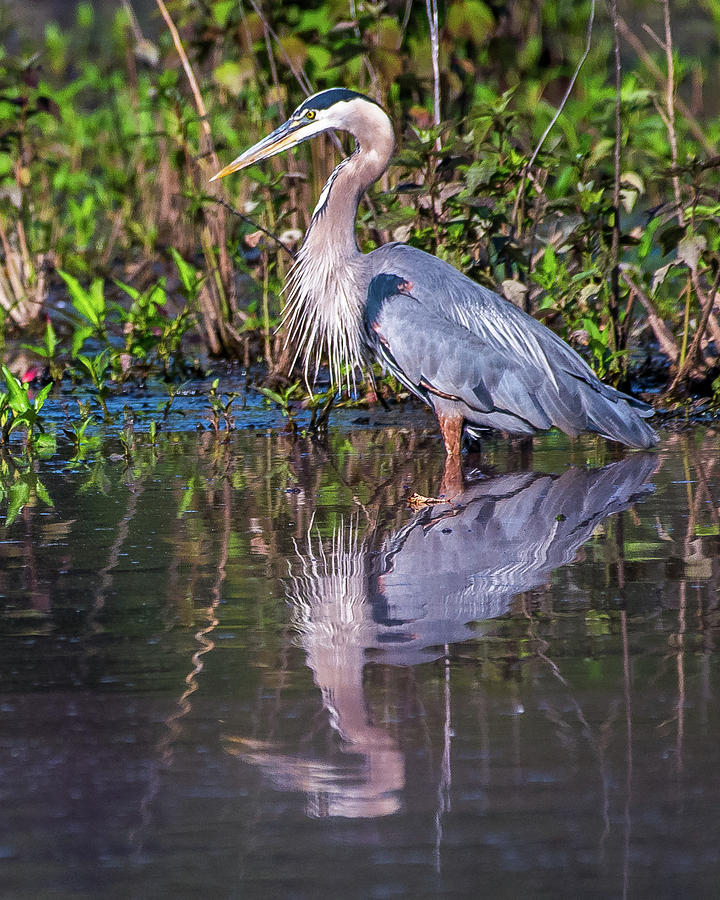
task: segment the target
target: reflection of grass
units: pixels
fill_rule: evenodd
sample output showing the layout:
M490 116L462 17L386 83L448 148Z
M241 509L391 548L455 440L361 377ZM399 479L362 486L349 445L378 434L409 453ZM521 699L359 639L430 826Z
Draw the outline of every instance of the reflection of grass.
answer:
M715 536L720 534L720 527L717 523L713 525L702 526L697 524L694 529L694 534L697 536Z
M626 559L633 561L649 561L663 558L665 554L662 542L644 541L627 541L624 546Z

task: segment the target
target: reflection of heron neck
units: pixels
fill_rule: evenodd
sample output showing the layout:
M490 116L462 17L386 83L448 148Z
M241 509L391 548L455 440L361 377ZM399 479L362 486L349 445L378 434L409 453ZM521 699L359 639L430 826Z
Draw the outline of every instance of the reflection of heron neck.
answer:
M308 665L313 672L315 682L322 692L323 702L331 717L331 724L348 743L363 745L367 744L366 735L369 728L363 683L363 671L365 660L365 645L371 644L374 629L369 625L359 623L331 630L322 628L306 635L303 642L306 648Z
M368 136L361 138L356 134L356 149L332 173L321 194L308 231L286 285L287 297L285 320L290 337L304 357L306 381L312 381L321 356L327 354L334 384L354 381L354 369L362 366L364 356L361 337L362 314L368 287L363 257L358 248L355 235L355 222L359 201L364 192L386 170L394 145L392 128L388 118L379 107L363 111L368 120L357 123L356 132ZM351 374L342 375L343 364L348 364Z

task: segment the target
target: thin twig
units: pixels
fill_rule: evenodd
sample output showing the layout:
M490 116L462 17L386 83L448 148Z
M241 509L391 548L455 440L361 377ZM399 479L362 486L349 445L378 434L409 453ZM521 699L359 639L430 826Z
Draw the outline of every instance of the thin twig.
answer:
M272 28L266 17L258 5L254 0L250 0L250 4L258 16L261 22L275 42L280 50L282 55L296 80L307 97L312 93L312 88L302 68L297 68L282 44L277 34Z
M675 125L675 83L671 25L670 20L669 0L663 0L665 39L664 49L666 54L667 70L666 95L666 108L668 123L668 135L671 151L672 166L676 168L678 161L678 152L677 137ZM684 216L681 201L680 183L678 175L673 175L672 180L673 189L677 206L677 214L678 224L682 227L684 223Z
M529 160L523 168L521 179L514 205L511 221L515 223L521 199L524 193L525 183L528 172L532 167L547 137L560 116L571 94L580 71L590 51L595 11L595 0L592 0L588 23L585 49L578 63L562 100L551 120L542 135Z
M629 43L654 79L662 89L666 91L666 77L652 58L640 39L633 33L623 18L618 16L618 25L620 32L625 40ZM716 147L708 139L697 120L691 111L680 97L675 97L675 107L681 114L685 120L689 129L708 154L713 156L716 152Z
M677 363L680 355L680 350L673 335L657 312L652 302L644 292L634 281L626 271L621 271L621 276L623 280L639 300L647 313L648 321L658 343L659 349L673 364Z
M293 261L296 257L295 252L288 247L283 241L274 234L249 217L240 212L224 199L217 197L212 197L213 201L225 207L229 212L248 224L252 225L255 229L261 232L279 246Z
M216 207L204 212L205 223L202 229L201 242L211 276L203 286L201 294L210 293L203 305L206 329L213 352L218 352L220 342L227 350L227 331L225 325L237 310L237 298L233 267L226 245L227 236L225 214ZM216 172L221 167L214 147L207 111L196 79L179 34L163 0L155 1L169 30L192 92L201 127L201 158L204 162L208 156ZM221 187L213 185L212 190L219 194ZM215 256L213 244L217 247L219 260ZM210 306L215 307L214 312L210 316ZM198 162L202 174L203 170L202 163Z
M437 0L426 0L426 7L430 33L433 76L433 101L434 115L433 119L436 127L439 127L441 121L440 110L440 83L439 60L439 30ZM435 148L439 152L441 148L441 141L439 133L435 142Z
M692 283L704 314L707 308L712 312L715 304L715 296L717 292L717 277L709 297L700 283L699 275L696 267L690 270ZM717 320L708 315L707 320L708 327L716 346L720 348L720 325ZM720 273L720 265L718 270Z
M615 134L614 157L613 208L613 223L611 249L613 265L611 275L611 292L609 305L612 333L615 351L623 350L619 317L620 293L619 279L620 263L619 257L620 235L620 183L622 127L621 118L621 82L622 72L617 17L617 0L609 0L610 11L613 29L615 68Z
M189 83L200 120L201 128L207 142L207 152L210 156L214 167L219 170L219 162L213 146L211 131L207 115L207 111L196 79L188 58L181 41L179 33L165 5L164 0L156 0L157 5L172 37L177 52Z
M402 24L401 22L400 33L395 49L400 50L403 42L411 13L413 0L406 0L406 4Z

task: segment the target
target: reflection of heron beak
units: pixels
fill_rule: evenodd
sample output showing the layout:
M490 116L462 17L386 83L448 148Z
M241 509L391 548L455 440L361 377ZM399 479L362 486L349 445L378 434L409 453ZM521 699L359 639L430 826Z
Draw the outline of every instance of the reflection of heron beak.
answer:
M317 133L322 129L313 128L314 122L289 120L263 139L247 150L212 177L209 181L214 181L293 147Z

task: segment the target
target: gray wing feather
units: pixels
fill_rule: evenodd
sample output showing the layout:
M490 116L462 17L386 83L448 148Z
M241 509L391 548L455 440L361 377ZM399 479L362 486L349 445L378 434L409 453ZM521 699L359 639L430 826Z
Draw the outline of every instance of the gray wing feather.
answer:
M521 365L502 354L496 346L474 334L467 329L432 313L411 297L398 294L388 299L381 309L378 325L387 347L388 354L405 376L416 388L425 385L449 399L456 398L466 404L466 418L490 424L487 417L494 413L507 414L532 426L527 431L550 428L553 423L544 411L536 395L536 385L527 382Z
M469 421L523 434L555 425L573 437L586 429L631 446L650 447L657 443L657 435L643 419L654 412L649 406L602 383L576 352L545 326L510 303L465 276L445 262L405 244L387 244L366 256L369 279L382 272L395 274L413 283L412 294L421 308L414 313L405 305L394 314L395 342L392 353L406 355L415 375L421 367L435 371L436 377L447 379L448 393L458 395L473 409L488 413L488 395L497 413L494 421L468 416ZM397 294L387 308L399 302ZM404 347L410 337L413 346Z

